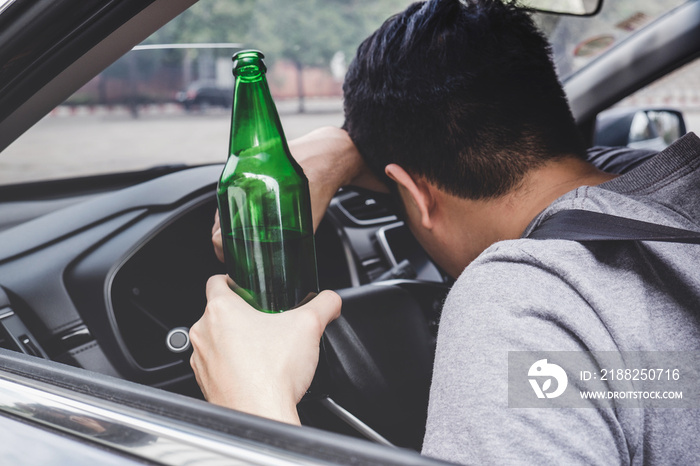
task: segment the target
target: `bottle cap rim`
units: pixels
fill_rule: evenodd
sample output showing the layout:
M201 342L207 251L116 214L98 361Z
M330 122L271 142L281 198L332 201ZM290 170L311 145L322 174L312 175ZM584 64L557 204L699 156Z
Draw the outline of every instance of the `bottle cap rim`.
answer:
M232 58L233 62L233 69L232 71L234 75L248 80L257 80L262 74L266 73L267 69L263 60L264 55L260 50L242 50L235 53Z

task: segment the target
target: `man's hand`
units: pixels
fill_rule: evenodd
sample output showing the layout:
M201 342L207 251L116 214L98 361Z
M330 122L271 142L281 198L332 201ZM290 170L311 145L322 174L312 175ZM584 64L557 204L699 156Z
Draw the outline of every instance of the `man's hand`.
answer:
M234 409L293 424L299 424L296 406L310 385L318 363L320 339L327 324L340 315L341 301L339 296L331 291L324 291L304 306L279 314L268 314L255 310L230 289L227 275L218 275L210 278L207 284L207 306L201 319L190 328L190 337L194 351L190 361L200 388L208 401Z

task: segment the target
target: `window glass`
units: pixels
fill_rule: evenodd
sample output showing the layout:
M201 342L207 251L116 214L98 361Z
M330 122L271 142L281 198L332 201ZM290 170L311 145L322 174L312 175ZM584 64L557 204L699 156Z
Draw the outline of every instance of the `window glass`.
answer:
M240 48L255 48L264 52L269 70L267 77L288 139L295 138L321 125L342 125L342 80L348 63L361 41L390 15L400 11L411 2L407 0L307 0L291 2L284 0L201 0L86 84L0 154L0 184L11 184L50 178L60 178L145 169L160 165L223 163L227 158L232 90L231 55Z
M604 52L620 43L625 39L673 9L687 2L687 0L604 0L601 11L594 17L563 16L548 14L536 14L535 19L540 28L544 31L551 43L558 74L562 80L565 80L577 71L601 56Z
M342 81L346 67L360 42L389 16L405 8L411 0L201 0L90 81L0 154L0 184L147 169L158 165L220 163L227 158L232 87L231 54L239 48L256 48L264 51L269 69L268 78L288 139L295 138L318 126L342 124ZM625 38L684 1L680 0L620 0L605 2L601 15L591 18L561 17L537 14L536 19L552 41L558 73L565 78ZM693 113L689 111L687 116L690 128L695 126Z

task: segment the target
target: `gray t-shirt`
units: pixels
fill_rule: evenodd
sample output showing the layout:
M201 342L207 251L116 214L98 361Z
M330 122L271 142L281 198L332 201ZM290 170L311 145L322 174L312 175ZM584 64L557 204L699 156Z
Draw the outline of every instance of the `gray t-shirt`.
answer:
M467 267L456 282L445 303L439 331L423 454L465 464L700 464L700 409L594 409L590 408L520 409L508 408L508 351L700 351L700 245L652 242L594 243L584 244L572 241L526 239L527 235L548 216L563 209L586 209L700 232L700 138L690 133L642 166L598 187L580 187L556 200L532 222L521 239L499 242L489 248Z

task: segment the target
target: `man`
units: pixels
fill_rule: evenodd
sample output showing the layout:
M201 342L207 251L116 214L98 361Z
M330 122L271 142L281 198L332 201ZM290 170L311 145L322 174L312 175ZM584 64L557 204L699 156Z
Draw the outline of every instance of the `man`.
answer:
M349 183L378 188L384 185L400 197L406 222L423 247L444 270L457 279L445 303L440 325L423 454L464 463L655 463L698 464L700 425L698 411L646 409L516 409L508 407L508 351L697 351L700 347L700 282L696 265L700 259L700 246L631 242L620 245L527 239L528 234L553 213L572 208L602 212L699 231L700 140L691 134L635 171L617 178L588 165L562 90L554 72L547 44L524 11L493 0L439 0L414 5L390 19L361 45L344 85L347 132L326 127L290 144L309 178L316 224L338 187ZM318 343L325 325L340 314L340 299L327 291L305 306L277 316L254 311L228 289L225 277L213 277L208 284L208 306L202 319L190 330L195 351L191 362L206 398L215 403L290 423L298 423L295 406L310 383L318 359Z

